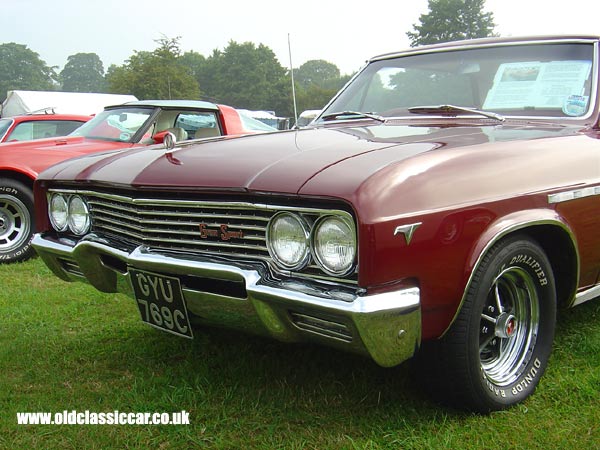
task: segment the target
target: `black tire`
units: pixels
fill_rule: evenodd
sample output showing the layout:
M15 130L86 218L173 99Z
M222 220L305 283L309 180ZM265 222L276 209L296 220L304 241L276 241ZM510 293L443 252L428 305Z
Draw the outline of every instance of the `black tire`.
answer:
M492 247L485 256L473 275L461 309L448 333L438 342L434 344L436 357L433 368L428 362L428 370L434 370L437 386L436 392L456 407L483 413L504 409L522 401L534 392L547 365L553 344L556 318L556 294L554 278L550 262L542 249L537 243L525 236L514 236L501 241Z
M33 207L33 196L31 188L18 181L7 178L0 178L0 263L10 263L27 260L34 255L34 250L31 245L34 230Z

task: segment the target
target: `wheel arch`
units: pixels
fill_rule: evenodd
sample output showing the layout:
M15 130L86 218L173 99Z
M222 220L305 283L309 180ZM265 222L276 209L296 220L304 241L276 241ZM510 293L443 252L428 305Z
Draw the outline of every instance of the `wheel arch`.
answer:
M579 255L576 237L566 222L552 210L532 210L512 214L497 220L486 230L475 244L465 267L465 280L463 294L455 315L441 336L445 335L456 319L462 307L474 273L481 263L486 253L498 242L515 235L523 235L538 243L549 259L555 279L558 306L563 307L571 306L576 294L579 277Z
M556 224L542 224L529 226L519 230L522 234L527 235L541 246L549 260L554 274L557 294L557 302L559 307L567 307L571 305L576 293L579 277L579 257L575 238L570 230L566 230Z
M0 169L0 178L7 178L15 180L20 182L26 186L33 190L33 186L35 179L28 174L22 172L4 169Z

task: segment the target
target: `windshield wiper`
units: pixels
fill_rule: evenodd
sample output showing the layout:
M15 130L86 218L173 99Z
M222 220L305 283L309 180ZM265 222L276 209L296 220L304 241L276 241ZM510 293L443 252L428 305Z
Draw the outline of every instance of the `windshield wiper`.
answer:
M343 111L341 112L337 112L324 115L320 119L324 121L327 121L339 119L340 117L349 116L344 118L349 120L368 118L384 123L387 120L381 116L374 114L365 112L349 111Z
M480 110L475 108L471 108L452 105L439 105L435 106L419 106L408 108L408 112L415 114L432 114L439 113L447 115L472 114L478 115L504 122L505 118L499 114L487 111Z

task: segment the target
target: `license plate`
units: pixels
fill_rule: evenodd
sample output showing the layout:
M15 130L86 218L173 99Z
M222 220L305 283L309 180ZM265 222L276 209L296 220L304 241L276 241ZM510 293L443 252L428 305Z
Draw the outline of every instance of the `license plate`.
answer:
M184 337L193 338L189 319L181 288L180 279L149 272L130 269L129 273L137 304L140 311L142 321L156 328Z

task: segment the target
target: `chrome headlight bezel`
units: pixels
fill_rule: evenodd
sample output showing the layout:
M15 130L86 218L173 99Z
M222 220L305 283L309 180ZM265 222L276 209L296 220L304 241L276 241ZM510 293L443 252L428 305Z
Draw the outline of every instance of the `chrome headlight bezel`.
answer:
M77 236L81 236L86 234L90 231L91 225L91 218L89 208L83 196L74 193L55 191L50 191L47 196L48 202L48 215L50 223L53 229L58 232L69 232Z
M315 260L321 269L326 273L333 276L340 277L345 276L351 273L355 266L355 262L357 253L357 239L355 226L353 221L341 215L324 215L315 223L311 233L311 252ZM323 255L321 246L318 241L319 237L319 233L325 225L329 224L332 222L338 222L336 223L347 230L345 234L350 244L347 247L351 252L347 262L343 263L340 268L336 268L327 262L327 258Z
M69 210L67 197L63 194L59 193L53 193L50 197L48 201L48 214L50 222L53 228L57 231L62 232L67 230L68 226ZM59 207L63 207L64 214L64 218L57 219L56 212Z
M301 270L307 265L310 259L310 230L307 221L301 215L291 212L279 212L272 217L267 225L266 236L266 243L269 254L278 267L285 270ZM300 237L299 243L303 247L300 251L299 257L289 262L284 260L281 256L276 244L273 229L276 225L278 221L286 218L297 224Z
M84 199L78 195L72 195L68 201L68 229L74 234L78 236L84 235L89 231L91 223L89 208ZM75 214L83 217L83 223L76 223ZM81 208L81 210L76 213L73 211L77 208Z

